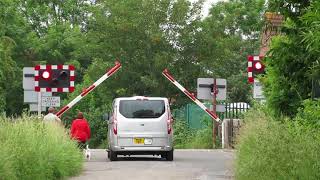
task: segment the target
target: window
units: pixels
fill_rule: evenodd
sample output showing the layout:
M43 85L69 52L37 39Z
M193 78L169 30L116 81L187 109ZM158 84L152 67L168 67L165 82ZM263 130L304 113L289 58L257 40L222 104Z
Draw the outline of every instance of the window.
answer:
M119 107L120 112L124 117L129 118L158 118L162 115L163 115L165 111L165 107L164 102L163 100L121 100L120 103L120 109Z

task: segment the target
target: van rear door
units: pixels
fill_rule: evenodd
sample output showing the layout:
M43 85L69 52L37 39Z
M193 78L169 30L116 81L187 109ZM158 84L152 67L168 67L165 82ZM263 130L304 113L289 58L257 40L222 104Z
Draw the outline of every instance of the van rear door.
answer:
M135 138L153 138L153 142L149 145L163 144L159 141L164 141L160 139L168 138L167 121L168 117L167 102L165 99L124 99L119 101L118 124L118 136L122 139L123 145L135 145L140 143L134 142Z
M119 133L123 132L124 133L132 133L136 134L145 133L145 134L152 133L152 134L157 133L163 133L167 131L165 113L166 115L166 108L164 100L120 100L119 105L119 113L118 118L119 116Z

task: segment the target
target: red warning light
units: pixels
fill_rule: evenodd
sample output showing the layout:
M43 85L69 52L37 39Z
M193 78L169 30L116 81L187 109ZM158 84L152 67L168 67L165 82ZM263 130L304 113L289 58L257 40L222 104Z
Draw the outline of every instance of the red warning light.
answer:
M256 70L260 70L264 67L263 66L260 62L256 62L255 64L255 68Z
M48 71L43 71L42 76L43 79L48 80L51 76L50 72Z

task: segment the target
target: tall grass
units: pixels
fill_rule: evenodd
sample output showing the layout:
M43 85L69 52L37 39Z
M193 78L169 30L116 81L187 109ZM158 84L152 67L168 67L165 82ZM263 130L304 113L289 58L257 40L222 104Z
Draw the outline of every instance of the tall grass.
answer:
M276 121L269 116L262 110L255 109L247 114L245 118L245 125L241 130L240 136L237 147L236 166L236 179L243 180L251 180L289 179L306 179L310 180L315 179L320 179L320 131L316 129L300 123L300 121L296 121L283 118L279 121Z
M55 124L45 124L43 123L35 117L26 117L15 119L7 119L3 117L0 117L0 139L1 143L0 152L0 179L6 180L25 179L39 180L46 179L61 179L78 174L82 170L83 156L77 147L75 142L71 141L64 128Z
M174 124L174 147L177 149L211 149L213 148L212 137L212 120L208 119L204 119L201 123L202 123L204 128L202 129L197 130L189 128L187 123L183 120L176 120Z

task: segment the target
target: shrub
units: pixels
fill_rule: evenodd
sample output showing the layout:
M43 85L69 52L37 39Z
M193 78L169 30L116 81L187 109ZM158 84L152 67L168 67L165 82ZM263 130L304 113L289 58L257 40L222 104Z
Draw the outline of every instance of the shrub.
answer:
M303 103L303 107L301 108L299 108L298 113L294 120L306 126L309 126L315 128L320 129L320 100L313 101L311 100L305 100Z
M194 132L189 128L187 123L183 120L175 120L174 123L173 127L174 137L174 147L178 149L186 148L186 145L190 140L193 136Z
M7 119L3 117L0 117L0 137L1 141L0 156L0 175L1 179L7 179L11 180L18 179L60 179L69 176L77 175L81 170L83 161L83 156L77 147L75 142L71 140L65 130L61 127L55 124L45 124L33 117L25 117L17 119Z
M213 147L212 142L212 120L210 119L205 119L200 123L202 123L204 128L199 130L191 129L189 128L187 123L183 120L176 120L174 124L174 147L178 149L184 149L184 148L188 149L192 148L193 149L210 149Z
M250 110L245 117L245 124L241 131L237 146L236 167L236 178L248 180L253 179L267 180L272 179L320 179L320 157L319 153L320 145L320 131L315 128L301 124L300 121L291 121L282 117L282 121L275 121L261 109Z

